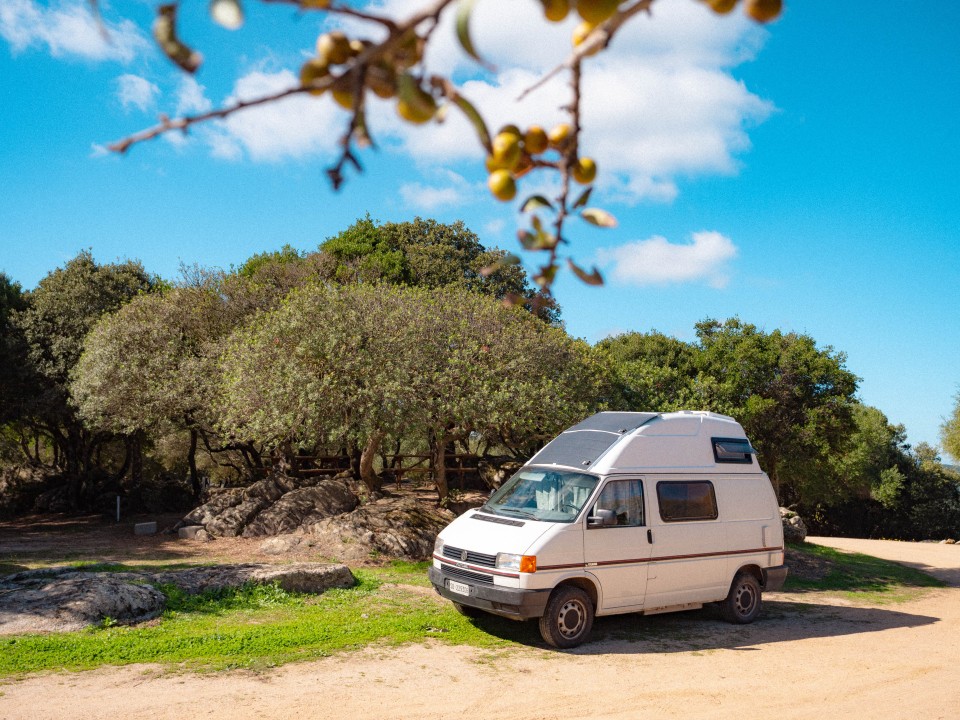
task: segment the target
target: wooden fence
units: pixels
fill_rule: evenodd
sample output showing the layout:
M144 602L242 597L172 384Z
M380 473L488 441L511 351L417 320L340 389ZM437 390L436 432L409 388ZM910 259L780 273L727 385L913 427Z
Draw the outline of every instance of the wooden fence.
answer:
M381 473L393 477L399 490L404 480L414 476L428 476L432 473L431 454L399 454L387 457L389 464L382 468ZM321 456L300 455L294 457L295 466L291 470L296 474L305 477L335 475L350 468L350 457L343 455ZM482 456L476 454L445 454L445 464L449 487L461 490L465 489L465 480L469 475L477 473L477 465Z

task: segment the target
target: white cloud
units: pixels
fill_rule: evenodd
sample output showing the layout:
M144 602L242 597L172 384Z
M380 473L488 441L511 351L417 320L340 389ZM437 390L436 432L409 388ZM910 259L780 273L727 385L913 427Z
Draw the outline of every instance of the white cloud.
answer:
M701 4L682 0L663 0L655 5L653 17L637 17L625 26L608 51L584 63L582 152L596 158L601 171L601 188L619 201L633 203L642 200L670 202L678 195L677 178L708 174L734 174L738 169L737 155L751 147L746 129L764 120L774 108L729 74L729 69L755 56L767 33L738 14L720 19ZM518 103L517 97L566 57L570 50L570 35L575 13L564 23L554 25L542 22L537 3L507 3L479 0L471 19L471 37L483 56L505 70L463 83L463 93L480 109L492 131L506 122L549 126L566 119L560 108L570 102L569 89L563 75L543 85ZM411 128L385 113L377 122L422 165L461 160L481 161L483 152L468 122L454 109L442 127ZM433 35L426 65L478 75L476 64L466 56L454 37L452 12L447 14ZM402 0L390 0L385 7L404 15Z
M212 107L212 102L205 96L205 87L199 84L193 76L181 75L179 87L176 92L177 103L175 113L179 116L184 114L208 112Z
M609 51L587 60L584 67L582 153L593 157L600 167L599 191L613 201L631 204L641 201L670 202L678 195L680 179L704 175L737 173L740 154L750 148L749 128L765 119L774 108L731 75L730 69L756 55L767 33L738 13L720 19L701 3L684 0L658 0L652 17L636 16L615 39ZM426 67L456 74L465 95L480 109L492 131L506 123L549 127L567 119L561 108L571 101L567 78L561 74L517 102L517 98L568 55L575 12L560 25L543 22L538 3L478 0L471 19L471 37L482 55L503 70L492 74L482 70L460 48L453 29L454 13L448 10L433 34L425 62ZM329 98L298 96L231 116L206 138L215 156L270 161L316 155L333 156L347 117ZM368 124L379 145L409 156L419 168L428 172L460 162L482 163L483 150L470 123L453 107L442 125L413 126L398 119L393 104L368 96ZM271 73L256 71L238 79L232 96L249 98L297 85L295 69ZM405 186L405 199L438 207L460 201L460 187L439 188L422 183ZM404 19L411 12L408 0L387 0L373 3L383 13ZM544 173L534 173L524 180L523 191L552 180ZM193 87L198 99L204 98L202 88Z
M88 60L116 60L128 62L150 45L143 34L132 22L125 20L115 23L105 22L103 33L86 3L76 1L59 3L46 7L31 0L1 0L0 5L0 34L10 45L15 54L30 48L47 49L55 57L77 56Z
M725 288L729 281L728 263L737 255L737 248L729 238L715 231L703 231L692 234L692 244L673 244L659 236L626 244L615 248L607 248L597 251L598 262L602 267L614 264L610 275L613 280L626 284L643 285L658 285L697 282L704 282L714 288Z
M117 96L125 110L134 107L141 111L145 111L152 106L160 89L153 83L140 76L132 74L124 74L117 78Z
M329 156L337 151L339 139L345 128L348 116L327 97L319 98L303 95L295 95L278 101L234 113L217 125L216 140L208 139L214 154L220 157L235 158L243 151L253 160L272 162L311 155ZM239 79L235 85L233 95L224 102L228 106L238 99L247 100L289 89L300 84L292 72L285 70L273 73L254 71Z
M443 208L459 207L476 201L478 197L485 197L486 188L478 184L472 184L460 175L447 169L439 169L428 173L428 178L433 184L429 185L418 182L404 183L399 190L400 196L406 206L411 209L427 212L433 212Z

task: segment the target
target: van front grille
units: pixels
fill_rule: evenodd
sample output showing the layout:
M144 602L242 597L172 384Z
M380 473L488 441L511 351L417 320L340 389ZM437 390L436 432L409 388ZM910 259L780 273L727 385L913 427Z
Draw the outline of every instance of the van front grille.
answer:
M464 551L463 549L446 545L443 550L444 557L454 560L480 566L494 568L496 565L496 555L492 555L469 551Z
M445 576L452 577L476 583L480 583L490 585L494 585L494 580L492 576L482 574L447 565L442 565L442 572Z

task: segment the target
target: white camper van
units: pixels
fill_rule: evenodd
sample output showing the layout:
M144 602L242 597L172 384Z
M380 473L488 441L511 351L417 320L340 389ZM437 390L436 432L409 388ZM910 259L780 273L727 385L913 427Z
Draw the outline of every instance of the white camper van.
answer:
M687 411L670 413L603 412L574 425L544 447L482 506L457 518L438 535L429 576L437 592L468 616L484 611L516 619L539 618L543 640L557 648L575 647L590 633L594 616L637 612L649 614L692 609L717 601L726 620L749 624L760 611L762 590L780 590L786 578L783 536L778 506L769 478L758 466L753 449L741 426L732 418L712 413Z

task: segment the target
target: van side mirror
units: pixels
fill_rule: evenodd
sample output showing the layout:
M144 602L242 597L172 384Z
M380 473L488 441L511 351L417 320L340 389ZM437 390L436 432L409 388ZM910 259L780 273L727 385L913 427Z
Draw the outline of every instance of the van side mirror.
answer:
M615 511L608 509L595 509L593 513L587 519L588 527L600 527L615 526L617 522Z

